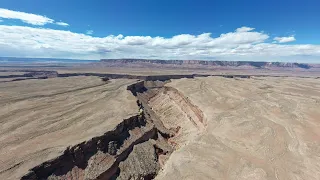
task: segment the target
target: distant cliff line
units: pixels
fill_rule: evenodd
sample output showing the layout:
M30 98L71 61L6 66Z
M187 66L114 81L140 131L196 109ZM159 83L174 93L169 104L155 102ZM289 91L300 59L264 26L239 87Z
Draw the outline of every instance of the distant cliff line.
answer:
M320 65L318 64L297 63L279 62L269 62L247 61L216 61L194 60L161 60L141 59L101 59L100 62L105 64L114 65L139 65L153 66L153 65L157 66L166 65L181 66L185 66L187 67L192 65L195 66L203 66L201 67L208 66L206 67L214 66L218 66L225 67L223 66L232 67L237 67L244 66L256 68L270 68L274 67L293 68L299 68L308 69L316 67L320 67Z

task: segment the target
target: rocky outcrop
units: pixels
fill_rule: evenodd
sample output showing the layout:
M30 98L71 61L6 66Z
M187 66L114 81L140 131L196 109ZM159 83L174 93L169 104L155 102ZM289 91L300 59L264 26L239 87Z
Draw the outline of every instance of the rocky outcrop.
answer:
M35 71L25 70L21 71L17 70L13 71L0 70L0 72L25 72L24 74L18 75L10 75L0 76L0 79L4 79L8 78L13 80L5 81L1 81L3 82L20 81L24 80L37 79L42 79L53 78L58 77L58 72L54 71Z
M181 141L176 141L175 135L181 136L180 128L189 128L183 125L193 124L195 129L198 131L204 128L204 118L202 112L185 97L176 90L165 86L165 81L141 81L127 87L137 99L137 104L140 109L138 115L126 119L116 126L114 130L107 132L101 136L92 138L91 140L78 144L72 147L67 148L61 156L41 164L31 169L22 179L34 180L41 179L82 179L91 180L95 179L99 180L110 179L153 179L177 146ZM182 113L186 118L177 120L169 118L164 120L157 108L152 107L154 102L160 99L169 100L168 104L175 103L182 106L177 113ZM180 123L178 126L168 126L168 121L176 121Z
M121 175L122 179L127 176L144 177L153 177L159 169L159 164L157 160L157 152L163 142L163 138L159 138L160 134L157 133L157 130L153 124L147 121L144 117L139 116L135 116L125 120L112 131L106 133L102 136L94 138L88 141L69 148L59 157L50 161L44 163L30 170L30 172L21 179L107 179L116 178ZM136 171L131 165L140 161L140 169ZM160 150L168 152L165 148ZM141 160L145 161L141 164Z
M190 101L188 97L184 96L181 92L176 89L169 86L162 87L156 87L148 91L140 96L144 96L149 106L152 107L153 112L156 114L165 129L168 129L175 135L168 138L169 143L176 148L180 148L189 142L192 141L200 135L206 129L207 123L206 119L202 111L195 105Z
M197 76L203 76L201 77L211 76L209 75L204 75L190 74L172 75L162 75L144 76L141 75L141 76L125 74L117 74L99 73L66 73L62 74L59 74L58 77L64 77L83 76L95 76L103 78L115 79L119 79L123 78L128 79L138 79L148 81L166 81L172 79L191 78L193 78Z
M147 121L144 117L139 116L135 116L125 120L121 123L112 131L107 132L103 135L99 137L96 137L88 141L66 149L64 153L59 157L50 161L44 163L30 170L30 172L21 179L45 179L49 178L54 179L97 179L101 176L106 177L112 177L116 172L119 163L125 159L131 152L134 146L149 140L150 139L157 139L157 132L153 125Z
M197 137L206 127L206 119L202 111L196 106L186 97L180 92L176 89L169 86L164 86L168 82L158 81L146 81L137 83L128 87L128 91L129 90L136 92L136 96L145 108L149 108L148 111L156 121L153 122L163 137L167 137L169 144L176 148L183 146L187 142Z
M156 143L151 140L150 140L143 143L139 144L134 147L132 152L129 155L127 159L119 164L119 170L121 170L117 179L121 180L136 179L153 179L156 175L157 173L160 169L160 164L158 163L158 159L156 151L157 150L153 147Z
M0 76L0 78L31 78L40 79L53 78L58 77L58 72L54 71L29 71L25 70L21 72L25 72L25 74L18 75L14 75ZM9 72L7 71L2 71L4 70L0 71L1 72ZM16 72L20 72L18 71L13 71Z
M33 71L28 73L27 72L26 76L30 76L36 78L53 78L58 77L58 72L54 71Z
M137 98L138 105L143 111L137 115L124 120L116 126L114 130L107 132L103 135L81 143L72 147L67 148L61 156L41 164L31 169L22 179L26 179L30 180L35 179L100 179L153 179L161 167L172 152L173 148L168 142L168 138L174 136L174 133L164 127L150 107L144 105L143 100L139 99L140 95L149 90L144 86L144 82L138 82L128 87L128 88Z
M54 71L26 71L27 73L20 75L14 75L0 76L0 80L2 78L14 78L13 80L5 81L1 81L3 82L18 81L32 79L43 79L61 77L65 77L86 76L93 76L100 77L102 81L107 82L111 79L135 79L142 80L148 82L160 81L164 82L169 81L172 79L191 78L199 77L218 76L229 78L250 78L250 75L220 75L198 74L188 74L166 75L161 75L145 76L141 76L125 74L119 74L97 73L68 73L58 74L58 72Z

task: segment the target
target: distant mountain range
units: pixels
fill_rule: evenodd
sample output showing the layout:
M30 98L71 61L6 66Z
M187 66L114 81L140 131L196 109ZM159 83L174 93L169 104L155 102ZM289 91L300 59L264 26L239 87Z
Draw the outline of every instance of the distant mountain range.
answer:
M276 68L298 68L305 69L316 68L320 68L320 64L295 63L281 62L266 62L244 61L215 61L193 60L160 60L138 59L103 59L97 64L105 66L117 67L121 66L138 67L170 67L193 68L217 68L221 67L236 68L252 68L257 69L257 68L261 69Z

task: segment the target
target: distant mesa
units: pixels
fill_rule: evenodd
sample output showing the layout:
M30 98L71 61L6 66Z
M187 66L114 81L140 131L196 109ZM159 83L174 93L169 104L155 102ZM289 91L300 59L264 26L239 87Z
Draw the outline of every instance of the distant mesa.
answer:
M299 63L277 62L267 62L245 61L215 61L193 60L161 60L141 59L103 59L98 63L104 66L120 66L143 67L170 67L193 68L213 68L218 67L241 68L251 68L258 69L279 68L296 68L309 69L313 67L313 64ZM314 65L317 66L319 65Z
M88 60L72 59L41 58L30 58L8 57L0 57L0 66L4 66L8 67L10 65L28 66L57 67L69 66L80 65L87 65L99 67L133 67L146 68L150 67L161 68L174 68L197 69L278 69L280 70L284 68L291 69L293 68L305 70L317 68L317 70L320 69L320 64L301 63L291 62L271 62L249 61L238 61L198 60L171 60L149 59L134 59L132 58L114 59Z

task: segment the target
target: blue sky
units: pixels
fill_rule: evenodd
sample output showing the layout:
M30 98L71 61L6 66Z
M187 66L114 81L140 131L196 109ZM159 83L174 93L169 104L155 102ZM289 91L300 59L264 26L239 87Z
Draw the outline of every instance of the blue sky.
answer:
M271 0L267 1L249 0L240 1L236 0L212 1L206 0L174 0L138 0L134 1L124 0L113 1L101 0L91 1L57 0L53 1L33 0L11 0L6 1L2 0L0 4L0 56L47 57L87 59L114 58L126 58L192 59L221 60L289 61L304 62L320 62L320 25L319 21L320 13L320 2L313 0L298 1L298 0L287 1Z

